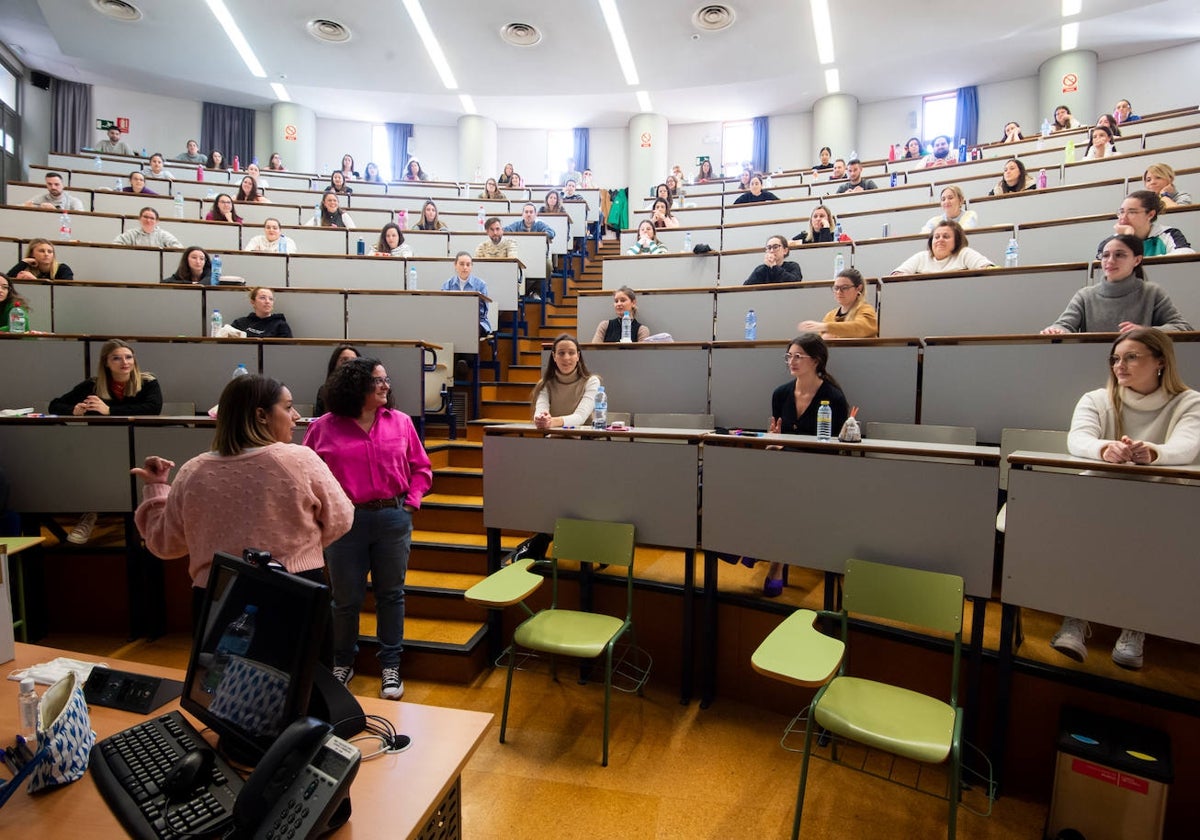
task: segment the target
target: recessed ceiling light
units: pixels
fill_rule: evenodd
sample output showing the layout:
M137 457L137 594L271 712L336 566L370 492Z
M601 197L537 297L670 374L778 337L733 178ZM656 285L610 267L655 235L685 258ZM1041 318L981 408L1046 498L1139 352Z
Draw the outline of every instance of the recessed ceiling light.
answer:
M98 12L110 18L123 22L135 22L142 19L143 15L137 7L123 0L91 0L91 4Z
M536 27L530 24L516 22L505 25L500 32L502 40L514 46L527 47L537 45L542 39L542 35Z
M341 23L328 19L318 19L307 21L306 30L316 39L323 42L338 44L348 42L351 38L351 31Z

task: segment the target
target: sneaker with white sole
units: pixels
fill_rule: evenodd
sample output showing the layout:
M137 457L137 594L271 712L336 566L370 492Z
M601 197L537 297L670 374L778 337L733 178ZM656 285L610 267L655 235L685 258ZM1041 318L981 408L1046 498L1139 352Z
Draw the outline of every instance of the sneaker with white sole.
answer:
M342 684L347 686L354 676L355 672L352 666L335 666L332 670L333 676Z
M1062 625L1050 642L1051 647L1070 658L1082 663L1087 657L1086 639L1091 635L1090 625L1083 619L1067 617L1063 621Z
M97 521L97 514L92 511L83 515L78 522L68 534L67 539L70 543L78 545L84 545L89 541L96 525Z
M1136 670L1143 666L1143 660L1144 632L1127 629L1123 629L1112 651L1112 659L1115 664L1124 668Z
M399 700L403 696L404 690L404 684L400 678L399 667L383 667L380 694L383 699Z

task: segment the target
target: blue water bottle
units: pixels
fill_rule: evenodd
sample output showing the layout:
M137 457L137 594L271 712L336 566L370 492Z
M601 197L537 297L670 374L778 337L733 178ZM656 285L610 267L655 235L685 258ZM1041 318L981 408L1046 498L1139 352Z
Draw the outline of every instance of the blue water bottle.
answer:
M222 260L219 254L214 254L211 258L211 265L210 284L214 286L219 284L222 271Z
M746 314L745 319L744 339L748 341L757 341L757 317L754 309L749 309Z

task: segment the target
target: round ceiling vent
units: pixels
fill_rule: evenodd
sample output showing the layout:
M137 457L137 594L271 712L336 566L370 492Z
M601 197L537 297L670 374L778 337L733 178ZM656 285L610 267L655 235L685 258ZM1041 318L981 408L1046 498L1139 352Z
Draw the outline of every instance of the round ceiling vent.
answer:
M700 7L692 16L693 24L699 29L710 32L721 31L732 25L736 19L736 14L733 9L723 5L711 4Z
M515 46L526 47L538 44L542 38L540 31L532 25L523 23L509 23L501 29L501 38L507 43Z
M143 16L141 10L124 0L91 0L91 5L104 16L123 22L135 22L141 20Z
M327 19L313 19L306 24L306 28L310 35L322 42L338 44L348 42L351 38L351 34L348 28L338 22Z

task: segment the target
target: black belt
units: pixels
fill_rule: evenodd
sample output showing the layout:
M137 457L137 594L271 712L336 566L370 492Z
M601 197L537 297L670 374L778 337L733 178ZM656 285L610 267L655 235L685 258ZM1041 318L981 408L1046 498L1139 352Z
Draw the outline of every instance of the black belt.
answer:
M404 503L400 496L395 496L387 498L374 500L361 503L355 503L354 508L362 510L379 510L387 508L400 508Z

